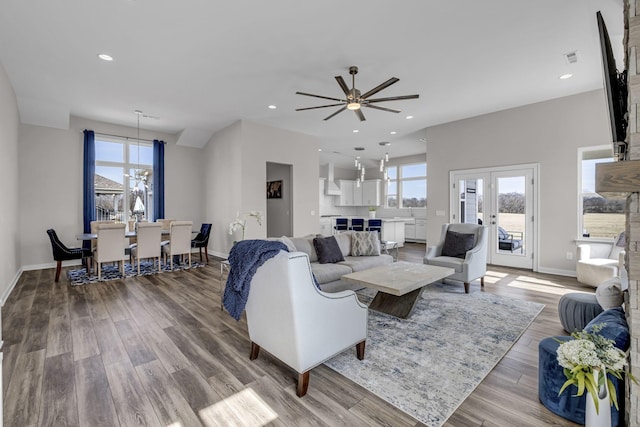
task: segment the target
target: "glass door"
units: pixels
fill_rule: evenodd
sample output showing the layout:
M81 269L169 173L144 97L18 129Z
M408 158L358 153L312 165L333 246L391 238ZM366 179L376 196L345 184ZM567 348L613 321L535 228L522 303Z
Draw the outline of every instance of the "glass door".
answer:
M535 232L534 211L536 167L508 167L466 171L451 172L452 187L452 203L451 222L464 223L477 223L487 226L489 231L487 263L529 269L534 269L534 242Z

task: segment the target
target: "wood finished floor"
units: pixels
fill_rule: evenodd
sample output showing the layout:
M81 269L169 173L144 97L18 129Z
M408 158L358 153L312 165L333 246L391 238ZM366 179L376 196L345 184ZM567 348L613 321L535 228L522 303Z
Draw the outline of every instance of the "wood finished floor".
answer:
M71 287L63 274L59 283L54 283L54 269L24 272L2 310L4 348L3 381L5 426L172 426L225 425L250 426L269 425L422 426L416 420L323 365L311 371L309 393L302 399L295 397L295 373L262 351L256 361L249 361L249 344L245 320L237 322L221 310L217 262L205 268ZM576 425L554 415L540 404L537 397L537 344L543 337L564 334L557 317L557 303L562 293L576 289L583 290L574 279L490 266L484 291L546 304L544 310L503 359L447 421L446 426L572 426ZM422 263L425 245L409 244L400 251L399 260ZM477 281L471 285L471 292L480 292Z

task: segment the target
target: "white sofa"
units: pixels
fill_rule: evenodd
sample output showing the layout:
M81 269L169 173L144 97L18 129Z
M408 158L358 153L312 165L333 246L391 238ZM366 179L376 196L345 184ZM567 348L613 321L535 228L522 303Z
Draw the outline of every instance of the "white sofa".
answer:
M613 243L599 242L581 244L577 246L577 260L576 269L577 279L579 282L592 287L596 287L606 281L619 275L621 266L624 266L624 260L625 252L623 247L618 246Z
M311 369L354 345L358 359L364 358L368 311L367 306L359 302L357 297L353 291L326 293L318 290L313 281L307 254L299 252L282 252L266 261L256 272L252 280L246 307L246 315L251 348L250 359L254 360L262 348L286 364L298 373L297 394L300 398L306 394Z

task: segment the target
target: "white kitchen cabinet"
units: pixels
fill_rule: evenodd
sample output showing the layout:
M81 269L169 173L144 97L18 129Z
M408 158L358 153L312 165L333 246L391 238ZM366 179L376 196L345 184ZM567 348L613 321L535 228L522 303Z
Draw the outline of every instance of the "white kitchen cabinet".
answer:
M415 224L415 236L416 240L423 242L423 241L426 242L427 231L427 227L426 226L427 220L425 219L416 219Z
M407 241L418 242L426 242L426 219L415 219L415 223L405 223L405 237Z
M336 204L339 206L380 206L380 180L375 180L363 181L359 187L356 181L346 180L338 180L338 184L341 190L341 194Z
M381 206L381 201L380 180L365 180L361 186L362 192L362 205L367 206Z
M319 233L323 235L328 236L333 234L332 231L333 231L332 226L332 219L330 218L320 218L320 228Z
M394 241L398 243L398 247L403 247L405 240L405 225L403 221L382 221L382 233L381 237L383 241Z
M338 180L338 184L340 188L341 193L337 202L336 205L341 206L354 206L354 195L355 181L345 180Z

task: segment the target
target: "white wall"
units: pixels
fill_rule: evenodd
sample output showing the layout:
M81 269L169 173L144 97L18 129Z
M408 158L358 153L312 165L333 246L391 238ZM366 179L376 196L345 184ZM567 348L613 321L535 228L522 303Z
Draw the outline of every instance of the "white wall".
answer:
M540 232L539 251L539 261L540 271L561 274L574 274L576 261L566 261L566 252L575 252L575 241L577 237L578 203L578 147L596 146L610 141L606 107L603 91L598 90L436 126L427 129L428 192L427 225L427 242L435 242L440 234L441 224L449 219L449 171L516 164L540 163L539 191L540 195L540 217L538 223ZM435 210L446 210L446 217L435 217Z
M297 236L316 232L319 226L318 159L318 143L315 137L258 124L243 120L235 123L215 134L211 139L205 149L205 157L207 214L212 217L213 229L209 247L214 254L223 255L228 253L233 241L240 238L240 234L232 236L228 234L228 227L238 213L243 214L251 210L266 212L266 197L265 186L267 174L266 169L268 162L287 164L292 165L293 225L293 235ZM266 238L266 225L259 226L251 217L247 222L245 238Z
M0 180L2 184L2 200L0 214L0 304L4 304L10 290L14 286L19 274L21 263L18 249L19 245L19 205L18 172L19 168L18 139L19 118L16 97L4 69L0 63Z
M82 231L82 193L83 129L90 129L102 133L136 137L138 129L71 117L69 130L65 130L29 125L20 125L19 164L19 183L20 199L18 204L20 215L19 227L20 241L18 248L22 266L27 269L53 266L50 244L45 229L54 228L62 241L71 246L80 246L74 235ZM140 137L146 139L161 139L168 143L165 148L165 210L168 217L194 221L194 229L198 229L204 217L202 170L199 149L175 146L175 136L156 132L141 130Z

